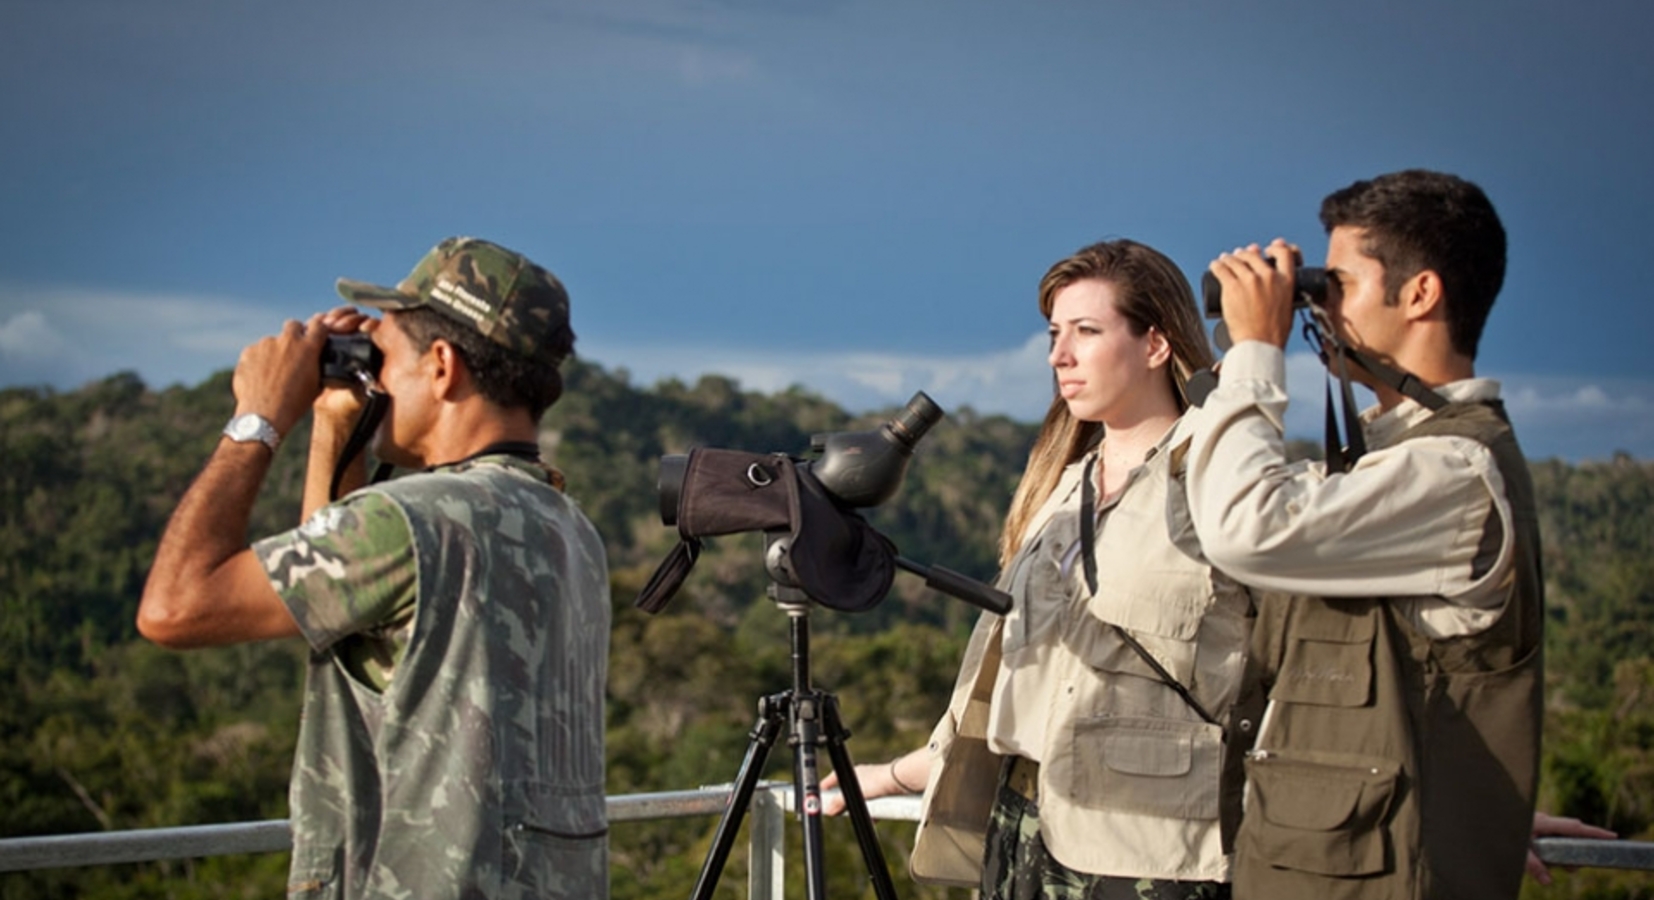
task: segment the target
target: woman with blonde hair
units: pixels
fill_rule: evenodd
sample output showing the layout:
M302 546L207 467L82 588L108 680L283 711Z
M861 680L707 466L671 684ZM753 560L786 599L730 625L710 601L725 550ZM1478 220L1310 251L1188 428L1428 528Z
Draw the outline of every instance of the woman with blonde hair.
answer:
M1221 820L1239 812L1223 795L1223 722L1240 689L1250 602L1244 589L1207 566L1183 524L1175 468L1185 445L1179 430L1192 374L1211 365L1212 357L1188 282L1170 259L1141 243L1116 239L1088 246L1052 266L1040 283L1039 307L1048 322L1056 394L1036 440L1001 534L999 587L1014 597L1009 613L983 615L968 647L953 697L928 746L885 764L857 767L866 797L925 790L925 812L909 867L918 880L982 888L983 898L1226 898L1229 866Z

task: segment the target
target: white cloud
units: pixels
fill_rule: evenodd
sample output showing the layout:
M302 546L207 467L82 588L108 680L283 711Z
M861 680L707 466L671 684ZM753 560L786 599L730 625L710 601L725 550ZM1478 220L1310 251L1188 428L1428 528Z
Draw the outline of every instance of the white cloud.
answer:
M1052 394L1050 371L1045 362L1047 337L1037 332L1020 346L1008 350L958 355L919 355L838 351L795 351L649 347L621 347L594 342L582 346L582 355L611 369L625 368L637 383L648 385L669 377L691 382L708 373L735 379L746 389L769 393L799 384L856 412L902 405L917 391L923 390L946 410L970 405L976 412L1033 420L1042 416Z
M61 352L65 343L63 338L47 320L44 314L36 310L26 310L0 322L0 359L12 359L32 361L46 360Z
M278 331L285 316L247 301L220 297L103 291L83 289L0 286L0 384L43 383L66 389L124 370L136 371L150 386L161 387L175 383L196 383L216 371L233 366L242 348L257 338Z
M1571 460L1608 458L1614 453L1623 451L1642 459L1654 458L1654 383L1647 380L1544 376L1504 375L1502 379L1507 410L1529 457L1557 456Z
M1549 422L1614 416L1645 417L1654 412L1654 392L1649 392L1649 386L1628 382L1616 383L1593 380L1584 382L1578 379L1536 378L1518 376L1508 379L1505 393L1507 406L1513 416L1539 422Z

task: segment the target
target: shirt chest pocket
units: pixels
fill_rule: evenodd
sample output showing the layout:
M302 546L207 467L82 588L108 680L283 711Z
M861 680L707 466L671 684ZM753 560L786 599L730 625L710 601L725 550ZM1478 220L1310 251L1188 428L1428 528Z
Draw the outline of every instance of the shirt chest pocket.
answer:
M1123 504L1106 514L1093 552L1096 586L1088 604L1090 615L1138 633L1179 641L1194 641L1203 616L1214 600L1215 590L1210 570L1204 563L1183 553L1167 539L1168 522L1159 504Z

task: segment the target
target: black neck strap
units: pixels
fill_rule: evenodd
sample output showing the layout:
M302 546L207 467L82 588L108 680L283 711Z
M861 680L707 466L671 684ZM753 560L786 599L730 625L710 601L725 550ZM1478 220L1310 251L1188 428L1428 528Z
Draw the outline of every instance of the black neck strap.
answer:
M1306 313L1303 328L1305 339L1311 343L1327 370L1325 451L1328 472L1348 472L1366 452L1364 437L1352 390L1349 363L1359 366L1381 384L1433 411L1437 411L1448 405L1448 400L1409 372L1390 366L1342 341L1330 329L1322 331L1312 313ZM1331 380L1334 376L1339 381L1345 439L1340 440L1332 395Z
M389 398L373 379L364 377L365 393L365 403L336 463L329 489L329 502L338 500L345 473L353 460L363 452L387 411ZM381 463L372 481L379 482L389 474L389 467Z
M1084 467L1080 524L1082 565L1088 590L1093 594L1097 592L1098 575L1095 555L1097 491L1094 468L1096 460L1094 456ZM1164 668L1133 636L1117 623L1109 623L1126 643L1156 674L1167 686L1174 690L1201 719L1212 725L1220 724L1194 697L1190 691Z
M495 455L505 455L536 463L540 463L540 452L538 444L532 441L501 441L492 443L465 457L454 461L428 466L424 471L429 472L439 469L458 466L486 456Z
M1334 348L1330 360L1323 351L1323 362L1327 371L1325 414L1325 455L1329 471L1348 472L1366 451L1365 440L1349 374L1347 346L1339 342ZM1340 438L1332 391L1333 369L1337 369L1336 379L1340 385L1340 397L1345 439Z

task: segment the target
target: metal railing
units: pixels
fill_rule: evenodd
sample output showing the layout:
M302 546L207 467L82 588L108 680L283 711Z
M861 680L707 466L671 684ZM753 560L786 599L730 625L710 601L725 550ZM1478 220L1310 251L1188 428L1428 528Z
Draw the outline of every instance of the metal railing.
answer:
M1535 840L1538 855L1547 866L1588 867L1654 871L1654 842L1626 841L1622 840L1543 837Z
M288 820L0 839L0 872L47 868L78 867L229 855L288 851L292 843ZM749 899L778 900L783 897L785 829L787 814L794 812L794 791L790 783L763 782L755 792L746 816L749 832ZM723 814L734 786L726 784L697 790L621 795L607 798L608 817L611 823ZM1549 837L1536 840L1537 851L1547 865L1610 868L1654 871L1654 843ZM883 797L868 801L869 812L874 819L917 821L920 810L919 796Z
M0 839L0 872L52 868L81 867L241 854L284 852L291 849L292 839L289 820L268 821ZM754 900L779 900L783 897L785 826L788 814L795 811L793 786L789 783L760 782L746 813L749 836L748 896ZM607 812L610 823L722 814L733 792L733 785L725 784L696 790L622 795L607 798ZM870 815L876 819L917 821L920 810L919 796L882 797L867 802Z

